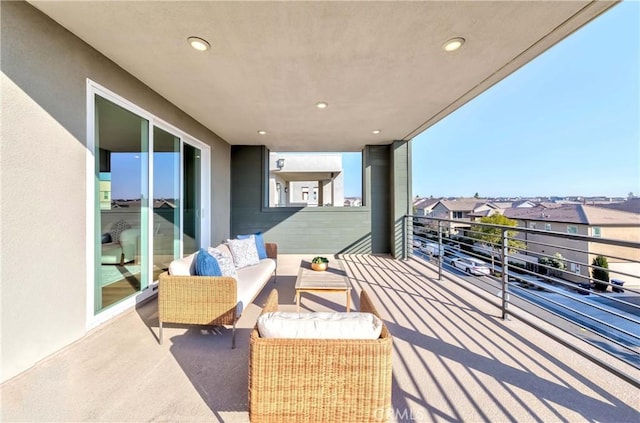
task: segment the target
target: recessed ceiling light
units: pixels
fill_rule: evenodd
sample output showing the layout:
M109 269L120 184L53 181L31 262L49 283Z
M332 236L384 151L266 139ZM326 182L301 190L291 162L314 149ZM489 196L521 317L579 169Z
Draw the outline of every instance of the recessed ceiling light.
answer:
M372 130L372 133L375 134L380 134L381 132L381 130L377 129L376 130Z
M320 109L324 109L328 107L328 103L324 102L317 102L315 106Z
M267 133L266 131L262 130L258 130L257 133L261 135L266 135Z
M465 43L465 39L460 37L456 37L446 41L443 45L442 47L445 51L450 52L454 51L458 49Z
M210 48L210 44L205 40L201 38L193 36L192 36L188 38L188 40L189 44L195 49L199 51L205 51L209 49Z

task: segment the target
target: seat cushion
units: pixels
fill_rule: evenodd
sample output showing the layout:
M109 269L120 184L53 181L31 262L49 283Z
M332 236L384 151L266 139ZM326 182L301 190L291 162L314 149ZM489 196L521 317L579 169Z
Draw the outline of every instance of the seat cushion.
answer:
M106 244L101 244L101 264L120 264L121 262L123 251L121 245L118 243L110 243Z
M316 312L308 313L286 312L268 312L258 317L258 329L261 337L270 338L322 339L378 339L382 329L382 321L372 313L356 312Z
M241 315L244 309L252 302L255 297L262 289L273 273L276 267L276 262L272 259L263 259L258 264L238 269L237 287L238 291L238 315Z

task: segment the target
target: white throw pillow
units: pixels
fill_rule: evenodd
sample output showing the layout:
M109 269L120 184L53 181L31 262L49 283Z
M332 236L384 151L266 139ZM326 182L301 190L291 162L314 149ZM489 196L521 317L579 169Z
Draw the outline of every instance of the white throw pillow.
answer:
M238 277L236 269L232 258L218 249L216 248L209 247L208 251L217 261L220 267L223 276L228 276L233 277L237 279Z
M324 339L379 339L382 327L382 321L372 313L358 312L317 312L307 313L285 312L268 312L258 318L258 329L261 337L270 338Z
M239 269L248 266L258 264L260 260L258 254L254 238L252 235L251 237L243 239L228 239L227 244L232 255L235 267Z

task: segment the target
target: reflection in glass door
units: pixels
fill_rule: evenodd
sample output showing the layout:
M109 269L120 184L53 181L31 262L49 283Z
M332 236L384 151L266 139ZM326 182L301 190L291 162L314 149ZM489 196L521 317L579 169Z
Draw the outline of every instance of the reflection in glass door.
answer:
M101 97L95 96L95 142L97 151L95 157L96 185L95 224L96 257L94 310L96 313L146 288L148 284L147 269L148 257L142 253L148 244L148 210L149 186L148 169L149 121Z
M183 171L184 175L183 185L184 203L183 232L183 254L186 255L194 252L198 250L201 243L200 237L201 233L201 217L200 213L201 207L201 150L197 148L185 143L184 148Z
M157 280L160 273L167 269L172 259L180 257L180 211L181 207L180 200L180 138L154 126L154 150L153 159L154 165L153 190L154 194L153 209L153 280Z

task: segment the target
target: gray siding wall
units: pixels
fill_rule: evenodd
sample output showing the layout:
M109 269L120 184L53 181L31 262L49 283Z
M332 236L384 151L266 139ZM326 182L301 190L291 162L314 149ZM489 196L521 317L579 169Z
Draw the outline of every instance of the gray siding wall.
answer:
M411 240L404 234L412 234L412 228L407 226L412 224L404 216L411 214L412 210L411 161L411 144L407 141L395 141L391 146L391 175L392 179L391 184L392 220L393 224L392 231L392 254L397 258L406 258L409 248Z
M86 141L87 125L87 77L211 146L212 180L212 240L228 236L230 192L229 145L104 56L26 2L1 1L0 6L1 64L0 109L2 119L0 153L2 157L0 263L1 301L0 305L1 345L0 381L6 380L85 335L87 328L87 290L88 286L86 253L87 231Z
M369 199L369 203L371 210L371 252L376 254L387 253L391 253L391 233L390 218L391 214L390 179L390 148L387 144L380 146L369 146L366 151L366 163L370 170L370 177L367 184Z
M391 177L392 148L388 145L380 146L367 146L363 152L363 196L366 207L308 208L266 208L266 190L268 186L268 149L264 147L248 146L232 146L231 158L231 236L245 233L264 232L266 241L277 242L281 253L321 254L352 253L366 254L375 253L391 253L392 216ZM397 177L400 184L406 184L406 177ZM406 167L398 166L398 172L402 172Z

